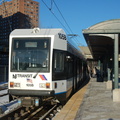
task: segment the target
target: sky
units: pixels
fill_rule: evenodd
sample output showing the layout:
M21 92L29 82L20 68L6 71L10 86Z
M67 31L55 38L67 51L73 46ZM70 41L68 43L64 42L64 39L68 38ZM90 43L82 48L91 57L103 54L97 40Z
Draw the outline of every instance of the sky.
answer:
M87 45L83 36L82 31L84 29L86 29L93 25L98 23L101 22L112 19L119 19L120 17L120 0L55 0L52 2L50 2L54 0L37 0L40 4L39 17L39 27L44 28L60 28L64 29L67 34L75 34L79 35L75 38L77 39L76 42L78 45L87 46ZM58 10L57 7L59 7L60 12ZM53 16L55 15L57 18L57 19ZM43 1L46 3L44 5ZM49 7L51 10L51 11L48 9ZM64 22L63 18L64 17L65 21ZM62 14L63 16L62 18L61 15ZM57 20L58 18L59 20L59 21ZM47 4L47 8L46 6ZM56 8L56 4L57 6ZM67 25L66 23L67 21ZM62 26L61 24L62 22Z

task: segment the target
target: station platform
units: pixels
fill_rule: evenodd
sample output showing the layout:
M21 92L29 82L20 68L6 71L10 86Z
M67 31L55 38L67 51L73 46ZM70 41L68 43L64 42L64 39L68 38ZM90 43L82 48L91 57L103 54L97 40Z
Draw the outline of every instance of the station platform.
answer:
M110 90L106 89L106 82L98 82L97 83L96 78L91 78L89 83L78 91L79 92L76 92L66 104L60 112L55 116L53 120L120 120L120 102L113 102L112 95L112 90Z

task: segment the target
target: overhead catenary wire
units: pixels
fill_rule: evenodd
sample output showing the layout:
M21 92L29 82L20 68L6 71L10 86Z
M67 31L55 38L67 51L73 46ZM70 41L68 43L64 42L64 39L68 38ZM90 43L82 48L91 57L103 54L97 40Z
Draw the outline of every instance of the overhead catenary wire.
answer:
M49 6L44 2L44 0L41 1L45 4L45 6L50 10L50 12L54 15L55 18L58 20L59 23L62 25L63 27L69 34L72 33L73 34L73 32L68 24L62 13L59 8L58 6L54 0L51 0L51 8L49 8ZM55 5L58 11L69 29L69 30L65 27L65 25L60 21L59 18L54 14L54 12L52 11L53 3L54 3L54 5ZM5 9L5 11L8 17L8 11L7 12L6 5L5 5L5 0L0 1L0 3L3 3ZM12 31L12 29L9 18L8 18L8 23L10 28L10 31ZM79 42L77 38L76 39L74 38L77 41L76 43L78 44ZM78 42L78 43L77 43Z
M52 11L53 4L53 0L51 0L51 9Z
M51 7L48 6L45 2L46 1L42 0L43 3L44 3L44 5L47 7L48 10L50 10L50 11L58 21L68 33L68 34L73 34L74 37L74 34L68 23L67 22L61 11L60 11L60 9L59 9L58 5L56 3L54 0L51 0ZM62 18L64 20L65 23L67 25L68 29L66 28L66 26L60 21L59 18L54 14L54 12L52 11L52 8L53 8L53 2L55 6L56 7ZM77 45L80 45L80 43L77 38L73 38ZM70 29L68 30L68 29Z
M45 4L44 5L49 9L47 10L51 10L50 11L53 15L64 28L69 34L70 32L69 31L63 24L59 19L54 13L51 9L52 8L48 8L50 7L44 2L44 0L41 1Z
M73 32L67 22L59 8L54 0L53 1L53 2L58 10L64 21L71 32L73 35Z
M73 36L77 37L78 36L80 37L80 36L73 33L72 29L70 27L68 24L61 11L60 10L56 3L54 0L50 0L53 1L54 4L54 3L59 12L67 26L73 35ZM77 42L76 42L77 44L81 44L81 43L79 43L78 39L77 38L76 39L74 38ZM78 42L78 43L77 43Z

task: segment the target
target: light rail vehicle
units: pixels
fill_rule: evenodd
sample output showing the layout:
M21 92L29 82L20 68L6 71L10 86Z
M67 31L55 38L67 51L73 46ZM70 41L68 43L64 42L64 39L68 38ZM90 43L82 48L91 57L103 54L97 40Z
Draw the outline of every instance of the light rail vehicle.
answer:
M88 73L87 64L84 55L71 44L64 30L60 29L45 29L36 28L32 29L16 29L11 32L9 39L9 81L8 79L9 89L8 87L10 101L17 98L20 104L24 106L38 106L44 98L51 97L52 97L61 102L65 102L71 95L73 93L77 90L84 81L85 80Z

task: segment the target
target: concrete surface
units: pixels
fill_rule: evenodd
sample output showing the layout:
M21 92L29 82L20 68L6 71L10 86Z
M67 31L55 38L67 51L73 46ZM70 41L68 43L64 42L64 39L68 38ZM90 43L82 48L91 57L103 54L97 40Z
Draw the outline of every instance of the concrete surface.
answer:
M77 112L76 117L75 116L74 120L120 120L120 102L113 102L112 90L108 90L106 87L106 82L96 82L96 78L93 78L91 79L86 92L84 96L84 98L82 102L82 104L79 108Z
M85 91L86 93L87 87L89 85L87 85L85 86L73 95L65 105L60 112L61 113L59 113L52 119L55 120L74 120L75 117L79 108L79 107L82 103L84 97Z

